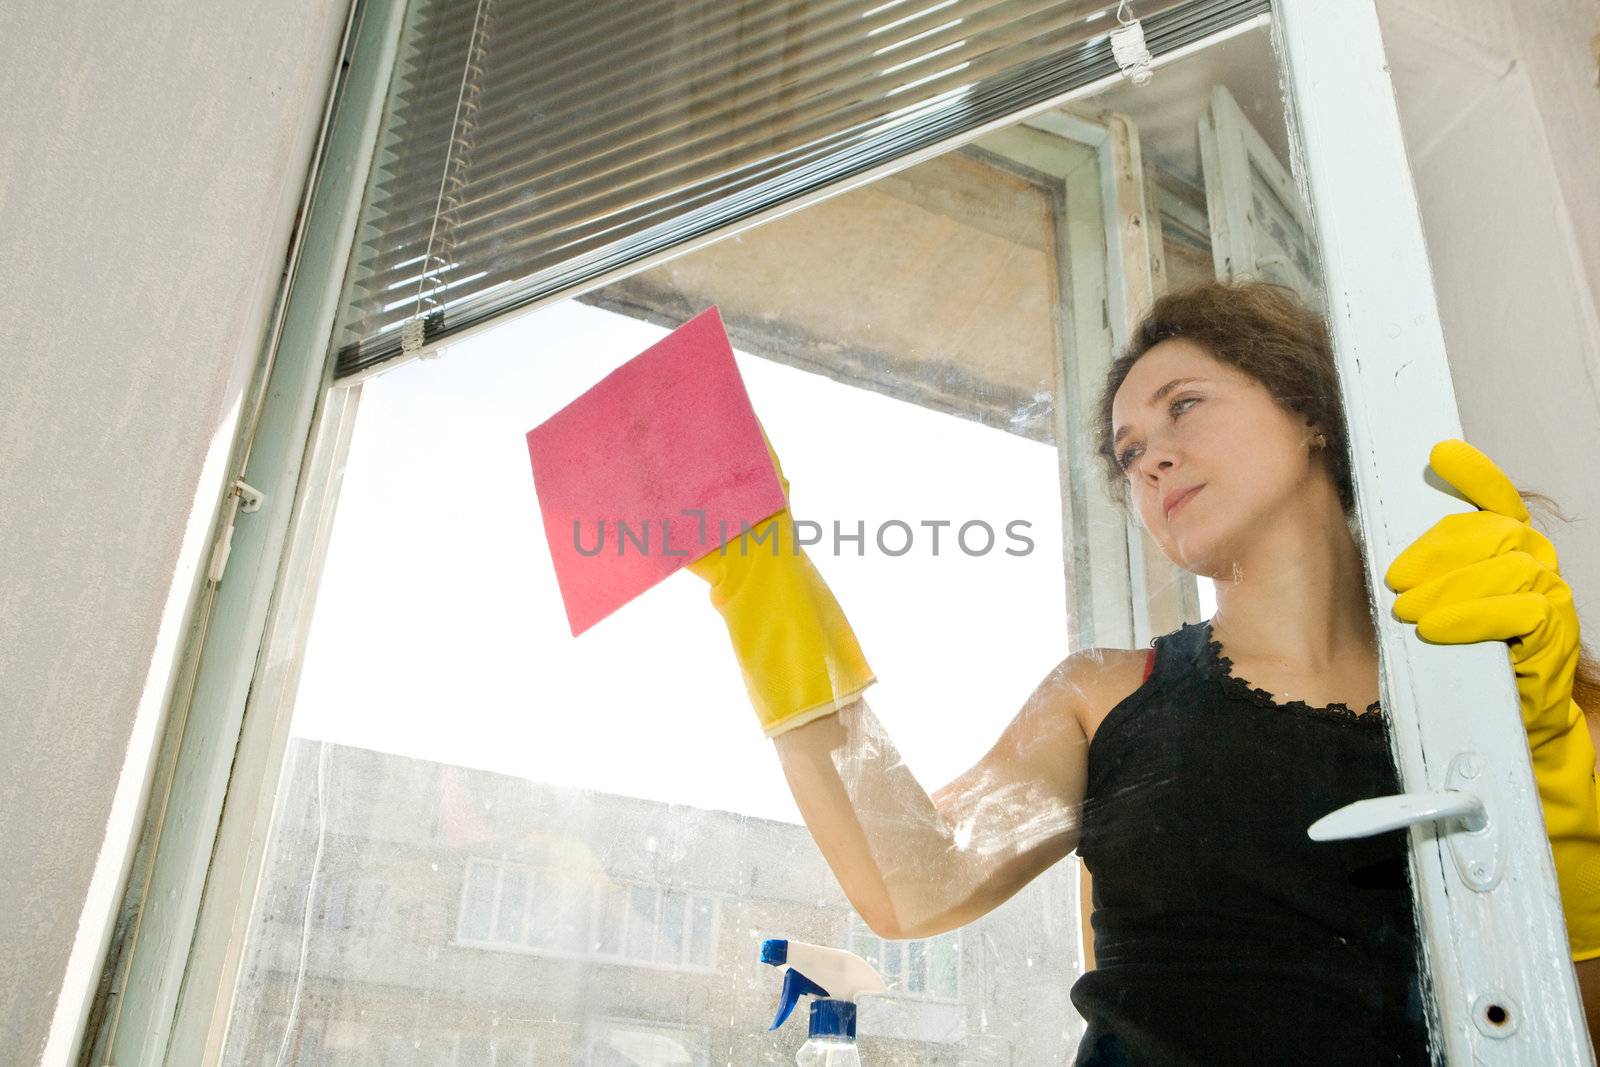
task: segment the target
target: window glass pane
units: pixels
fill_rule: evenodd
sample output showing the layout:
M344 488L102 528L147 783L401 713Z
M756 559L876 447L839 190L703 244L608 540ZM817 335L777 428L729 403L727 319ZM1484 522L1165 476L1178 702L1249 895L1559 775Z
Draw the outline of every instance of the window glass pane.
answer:
M871 933L856 919L852 924L851 950L881 972L882 946L881 940Z
M881 964L881 972L886 984L890 990L900 990L903 986L903 974L904 944L892 941L883 943L883 952Z
M458 937L464 940L485 941L490 937L496 888L497 870L492 864L479 861L468 862L466 882L462 895Z
M500 894L497 907L495 935L497 940L516 945L522 941L523 923L523 914L527 899L527 871L519 868L502 868L500 882Z
M636 960L647 961L652 959L655 930L655 915L657 903L657 893L655 888L636 886L630 890L627 940L625 950L628 956Z
M596 950L602 954L614 956L622 954L627 912L627 888L613 885L605 887L599 925L598 946Z
M414 1063L417 1049L411 1036L391 1033L378 1033L374 1039L372 1046L377 1061L386 1064L408 1065Z
M666 890L662 895L656 962L675 964L681 961L684 945L685 900L682 893Z
M1376 787L1387 744L1382 727L1308 740L1269 731L1296 721L1250 698L1251 686L1322 702L1377 694L1376 664L1312 684L1239 645L1233 687L1203 659L1145 686L1149 642L1193 633L1227 607L1233 549L1292 513L1296 490L1332 473L1295 456L1298 408L1330 399L1294 383L1227 394L1178 385L1125 422L1153 477L1204 489L1170 517L1147 497L1119 502L1131 483L1096 447L1112 362L1151 297L1230 273L1272 277L1318 307L1316 256L1296 194L1269 28L1262 24L1162 67L1146 87L1123 82L494 328L364 381L294 695L290 736L223 1062L275 1063L284 1041L373 1050L378 1062L520 1061L559 1064L780 1063L792 1058L804 1021L768 1032L782 973L759 962L762 940L776 937L850 948L879 970L891 994L864 1000L858 1027L866 1063L1069 1063L1088 1026L1077 1005L1167 997L1192 990L1246 1013L1224 972L1242 961L1275 977L1252 988L1303 994L1350 954L1339 938L1293 960L1272 934L1305 916L1260 889L1289 869L1315 887L1327 930L1361 912L1345 870L1403 872L1403 852L1305 851L1305 826L1343 789ZM790 481L790 514L821 529L807 549L877 677L862 703L800 729L845 734L800 763L762 731L725 623L700 575L675 572L574 638L531 470L526 434L700 311L716 306L742 382ZM866 885L902 885L895 929L857 915L795 800L796 766L837 781L856 807L835 823L871 837ZM1016 723L1052 744L1049 770L932 804ZM936 928L973 872L1010 878L1019 852L1035 864L1026 882L957 931ZM1081 974L1078 847L1095 869L1102 948L1093 974ZM1261 1011L1180 1036L1199 1062L1228 1062L1208 1041L1260 1030ZM1405 989L1404 936L1360 962ZM1092 731L1101 796L1066 796ZM1227 725L1249 721L1225 760L1196 756ZM1172 960L1215 960L1206 982L1171 976ZM1275 829L1227 833L1245 802ZM1079 655L1095 686L1063 685L1065 657Z
M424 1034L420 1037L415 1063L441 1064L451 1063L454 1055L457 1034L447 1030L434 1030Z
M530 899L527 942L532 948L571 952L585 951L590 934L590 911L589 886L561 871L541 870Z
M533 1041L528 1038L496 1038L492 1041L493 1067L533 1067L536 1062Z
M921 941L913 941L906 944L906 990L911 993L923 993L926 989L926 943Z
M715 950L717 930L718 912L715 901L705 898L695 898L692 903L690 914L690 939L688 961L698 966L709 967L715 963Z
M494 1060L488 1035L465 1033L458 1036L453 1063L463 1066L477 1064L489 1064Z
M949 998L957 997L957 978L959 970L961 946L958 935L945 935L931 941L928 949L929 969L929 990L932 994Z

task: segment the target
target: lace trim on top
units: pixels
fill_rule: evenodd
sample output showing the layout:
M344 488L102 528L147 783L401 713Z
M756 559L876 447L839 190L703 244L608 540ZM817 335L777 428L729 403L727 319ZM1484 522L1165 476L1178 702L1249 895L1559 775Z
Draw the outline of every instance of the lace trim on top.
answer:
M1269 691L1251 685L1248 681L1233 674L1231 658L1222 655L1222 644L1213 638L1211 622L1207 620L1201 626L1203 664L1208 666L1226 693L1247 702L1278 709L1303 713L1368 728L1382 724L1384 718L1380 700L1369 704L1364 713L1357 714L1345 702L1335 702L1327 705L1313 706L1301 700L1277 701Z

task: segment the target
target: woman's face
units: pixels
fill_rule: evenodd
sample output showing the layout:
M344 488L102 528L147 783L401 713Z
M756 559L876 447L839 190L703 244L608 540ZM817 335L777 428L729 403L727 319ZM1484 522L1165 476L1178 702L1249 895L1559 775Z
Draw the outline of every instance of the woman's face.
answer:
M1282 408L1258 381L1211 356L1203 345L1177 337L1152 346L1134 365L1114 396L1112 409L1113 449L1128 481L1129 496L1143 524L1171 560L1192 573L1214 578L1232 578L1253 534L1306 507L1308 491L1319 483L1334 492L1311 445L1316 433L1307 420Z

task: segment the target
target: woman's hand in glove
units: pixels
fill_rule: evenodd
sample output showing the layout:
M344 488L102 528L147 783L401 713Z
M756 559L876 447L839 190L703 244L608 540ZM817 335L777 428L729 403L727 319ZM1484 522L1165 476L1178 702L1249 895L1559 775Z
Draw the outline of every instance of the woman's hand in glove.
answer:
M752 703L764 732L771 737L841 709L876 680L838 603L798 541L792 517L787 507L753 527L748 535L735 538L688 564L686 568L710 584L712 604L723 615ZM762 433L787 500L790 485L763 428Z
M1430 466L1480 510L1445 516L1407 548L1388 566L1385 582L1400 594L1393 607L1396 618L1416 624L1418 635L1429 642L1456 644L1495 640L1508 642L1525 728L1553 852L1574 959L1600 956L1600 823L1595 776L1595 750L1582 713L1571 697L1579 653L1579 624L1570 587L1560 575L1554 545L1529 524L1529 514L1514 484L1484 453L1460 439L1446 439L1430 450Z
M1579 623L1570 588L1559 573L1557 555L1551 542L1529 524L1529 514L1513 483L1484 453L1463 441L1451 438L1435 445L1430 455L1430 466L1481 510L1445 516L1394 560L1386 573L1386 583L1402 594L1393 606L1396 617L1417 624L1419 637L1437 643L1466 643L1491 640L1508 641L1532 749L1553 733L1563 733L1579 651Z

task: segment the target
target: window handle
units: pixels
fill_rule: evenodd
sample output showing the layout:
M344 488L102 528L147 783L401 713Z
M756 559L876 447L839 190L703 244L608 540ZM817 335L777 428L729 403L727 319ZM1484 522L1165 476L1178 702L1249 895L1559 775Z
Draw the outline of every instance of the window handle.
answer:
M1480 829L1487 822L1481 800L1474 794L1453 789L1426 793L1406 793L1361 800L1342 807L1314 822L1307 831L1312 840L1325 841L1361 838L1424 823L1458 819L1467 830Z
M1308 836L1316 842L1355 839L1424 824L1435 824L1439 838L1448 844L1459 874L1467 886L1481 892L1491 890L1500 880L1498 829L1479 795L1466 787L1482 773L1483 761L1476 753L1461 753L1449 763L1444 790L1404 793L1361 800L1344 806L1320 818L1308 828Z

